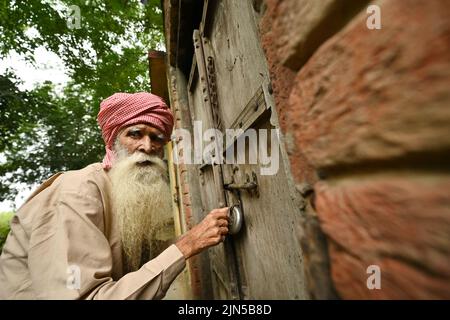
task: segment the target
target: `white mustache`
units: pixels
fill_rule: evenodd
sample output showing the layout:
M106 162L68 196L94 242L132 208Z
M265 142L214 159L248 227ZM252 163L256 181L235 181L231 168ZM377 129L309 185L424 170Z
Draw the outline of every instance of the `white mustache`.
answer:
M167 166L165 162L161 158L154 154L147 154L143 152L139 151L135 151L133 154L129 154L126 148L122 146L118 140L117 140L114 146L114 150L116 154L116 160L114 165L118 165L127 167L131 170L137 167L143 167L150 166L158 168L162 172L167 172Z
M127 160L133 163L138 164L143 164L156 165L161 168L165 170L166 169L166 165L164 161L160 158L158 156L145 154L145 153L137 151L138 152L136 152L129 156Z
M155 157L156 159L156 156L152 156L141 152L135 152L134 154L130 156L131 161L135 162L136 163L141 163L148 162L152 163L156 162Z

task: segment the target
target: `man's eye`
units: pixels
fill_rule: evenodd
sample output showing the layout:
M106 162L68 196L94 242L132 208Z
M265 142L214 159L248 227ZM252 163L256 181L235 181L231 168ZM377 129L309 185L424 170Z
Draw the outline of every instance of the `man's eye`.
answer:
M129 131L127 135L127 136L134 137L140 137L140 131Z
M156 143L161 144L164 142L164 137L160 135L153 135L149 138Z

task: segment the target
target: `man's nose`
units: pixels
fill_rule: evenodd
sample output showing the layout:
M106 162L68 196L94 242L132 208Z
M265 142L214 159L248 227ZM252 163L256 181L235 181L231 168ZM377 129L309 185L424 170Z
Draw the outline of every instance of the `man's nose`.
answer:
M151 154L152 150L152 142L149 136L144 136L141 141L140 145L138 148L138 150L147 154Z

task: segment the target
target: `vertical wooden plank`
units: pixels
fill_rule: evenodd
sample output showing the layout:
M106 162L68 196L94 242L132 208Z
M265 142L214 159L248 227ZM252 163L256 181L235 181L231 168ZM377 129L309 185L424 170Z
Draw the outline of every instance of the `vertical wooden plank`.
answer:
M209 55L214 56L217 79L221 81L217 88L217 97L222 112L224 127L229 128L244 106L251 98L261 85L269 80L267 65L264 54L260 45L254 16L251 1L243 1L224 0L217 1L216 8L212 13L213 18L209 28L210 37L207 44Z
M198 82L191 84L191 99L194 110L193 114L202 121L203 130L211 129L216 127L212 116L211 97L210 88L208 82L208 75L206 67L205 58L201 36L198 30L195 30L193 36L196 62L198 74ZM211 266L217 285L226 288L223 290L216 290L216 298L239 299L239 294L238 285L236 279L236 275L234 255L229 243L226 240L224 244L210 249ZM211 210L218 207L222 207L226 205L225 193L223 187L223 179L220 165L208 166L208 171L203 171L203 178L204 184L202 201L205 208L205 214ZM223 297L225 291L227 296Z
M270 176L260 175L260 164L242 164L235 166L223 166L223 177L228 180L233 177L243 184L246 175L257 174L260 194L259 198L251 195L245 191L240 191L236 195L230 194L230 200L235 201L240 200L244 211L245 220L242 232L231 237L236 253L236 266L238 270L241 298L258 299L306 299L302 251L296 236L296 227L300 224L301 210L297 205L289 175L289 170L284 160L284 150L278 150L280 153L278 173ZM197 41L204 46L205 58L212 56L215 62L218 104L225 129L229 128L241 115L245 106L263 89L263 98L268 101L267 106L270 110L273 104L266 89L269 80L267 64L257 36L257 29L250 2L242 1L223 0L219 2L210 22L210 38L205 41ZM250 128L257 129L274 129L277 124L275 110L271 110L262 118L249 116L245 119L253 119ZM258 145L245 148L247 160L250 155L257 155L258 148L268 146L270 155L270 130L268 136L269 141L258 141Z

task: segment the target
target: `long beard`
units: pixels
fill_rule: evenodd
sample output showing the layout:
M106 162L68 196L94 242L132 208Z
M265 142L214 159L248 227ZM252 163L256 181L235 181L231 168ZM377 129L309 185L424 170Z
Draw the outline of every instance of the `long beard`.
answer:
M166 166L160 158L147 155L141 152L136 152L132 155L125 154L119 147L118 157L109 174L112 182L112 192L122 243L124 258L124 266L125 272L135 271L144 263L155 256L158 244L173 237L173 219L171 207L171 199Z

